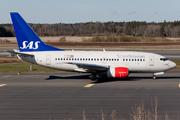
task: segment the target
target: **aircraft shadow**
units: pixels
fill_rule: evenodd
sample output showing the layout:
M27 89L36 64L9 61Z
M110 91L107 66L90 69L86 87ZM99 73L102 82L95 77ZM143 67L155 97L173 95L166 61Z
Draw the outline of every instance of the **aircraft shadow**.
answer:
M173 77L169 76L168 77L164 76L158 76L156 77L158 78L154 79L151 77L129 77L129 79L150 79L154 80L163 79L180 79L180 77L174 76Z
M123 79L119 78L99 78L95 81L91 83L95 83L93 84L102 83L110 82L121 81L140 81L144 79L152 80L156 80L169 79L169 80L172 79L170 80L175 79L180 79L180 77L158 77L155 79L154 79L151 77L129 77L125 79L121 78Z
M45 79L45 80L49 80L62 79L72 79L70 80L75 79L89 79L89 75L75 76L69 76L65 77L55 76L51 75L53 76L48 76L50 77Z
M98 77L96 81L93 81L91 82L95 84L98 83L112 82L119 81L140 81L144 79L154 80L152 77L132 77L134 76L123 79L125 78L112 78ZM47 80L52 80L61 79L68 80L68 79L70 80L75 79L75 80L79 79L84 80L82 79L86 79L90 81L90 75L83 75L79 76L81 75L75 76L69 76L63 77L50 75L49 78L44 79ZM170 79L180 79L180 77L175 77L177 76L171 77L158 77L157 75L157 78L155 80Z
M142 79L140 78L99 78L95 81L91 83L95 83L93 84L101 83L111 82L122 81L139 81Z

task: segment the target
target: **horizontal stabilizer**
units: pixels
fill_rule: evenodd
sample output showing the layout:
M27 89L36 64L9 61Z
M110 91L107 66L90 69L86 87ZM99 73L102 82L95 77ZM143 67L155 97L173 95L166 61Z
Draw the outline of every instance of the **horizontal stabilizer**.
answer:
M23 53L18 50L14 50L16 49L12 50L5 50L5 52L8 52L13 54L20 55L31 56L35 56L33 54Z

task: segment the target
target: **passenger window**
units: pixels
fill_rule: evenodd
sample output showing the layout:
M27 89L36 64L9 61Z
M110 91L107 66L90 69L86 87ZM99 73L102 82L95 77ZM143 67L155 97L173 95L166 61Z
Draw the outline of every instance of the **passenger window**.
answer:
M113 60L116 61L116 59Z
M142 61L142 59L139 60Z
M134 61L134 59L131 60Z
M112 60L113 62L113 59Z
M83 62L85 60L83 57Z
M99 61L99 59L96 60Z
M119 61L119 59L116 60Z
M71 58L68 59L71 60Z
M74 60L73 57L72 60Z
M65 59L68 60L68 58Z
M79 58L76 59L79 61Z
M125 59L122 60L125 61Z
M111 59L108 60L111 61Z
M106 59L107 61L109 60L107 59Z
M57 58L54 59L57 60Z
M82 58L79 59L82 60Z
M96 58L93 60L96 61Z
M128 61L128 59L125 60Z
M142 60L145 61L145 59Z
M92 57L91 60L92 61L93 61Z
M139 59L136 60L139 61Z
M102 59L99 60L102 61Z
M128 60L131 61L131 59Z

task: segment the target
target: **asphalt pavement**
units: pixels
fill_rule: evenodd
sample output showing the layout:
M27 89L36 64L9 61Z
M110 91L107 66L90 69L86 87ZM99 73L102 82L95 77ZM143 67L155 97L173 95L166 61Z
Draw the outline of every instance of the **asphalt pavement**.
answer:
M157 97L158 102L158 114L163 118L166 113L168 114L171 119L178 120L180 119L180 71L170 71L162 75L157 77L156 81L152 79L152 74L130 74L129 79L106 79L102 78L98 81L92 82L89 78L89 74L81 74L77 75L76 73L34 73L28 74L28 73L19 75L13 74L0 74L0 119L3 120L62 120L71 118L74 120L78 120L83 119L83 109L85 112L86 118L90 120L95 119L100 119L103 111L105 115L105 119L109 120L111 114L113 110L116 110L116 114L117 118L121 118L130 119L130 114L133 114L132 108L135 108L143 102L146 109L152 110L152 103L155 97Z

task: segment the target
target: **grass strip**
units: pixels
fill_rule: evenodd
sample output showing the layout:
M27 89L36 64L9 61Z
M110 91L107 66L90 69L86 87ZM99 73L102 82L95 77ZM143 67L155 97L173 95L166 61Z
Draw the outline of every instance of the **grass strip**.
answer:
M59 72L59 70L57 70L53 69L40 66L36 65L33 64L33 71L30 71L30 67L31 63L9 63L5 64L0 64L0 73L11 73L26 72Z

